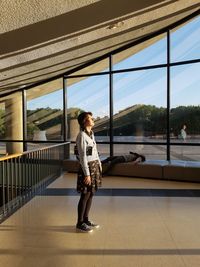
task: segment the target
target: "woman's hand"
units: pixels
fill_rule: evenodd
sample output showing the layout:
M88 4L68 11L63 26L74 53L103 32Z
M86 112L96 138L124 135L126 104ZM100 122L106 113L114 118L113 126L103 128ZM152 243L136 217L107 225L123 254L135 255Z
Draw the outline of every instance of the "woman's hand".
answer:
M85 176L84 181L85 184L87 185L91 185L91 177L89 176Z

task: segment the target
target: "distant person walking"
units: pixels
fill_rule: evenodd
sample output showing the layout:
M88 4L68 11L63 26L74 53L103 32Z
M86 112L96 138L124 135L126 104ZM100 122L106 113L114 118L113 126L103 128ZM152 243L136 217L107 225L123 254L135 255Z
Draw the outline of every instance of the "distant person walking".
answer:
M181 138L184 142L185 141L187 137L186 128L187 128L185 124L182 126L182 128L180 132L180 136L179 134L180 140Z

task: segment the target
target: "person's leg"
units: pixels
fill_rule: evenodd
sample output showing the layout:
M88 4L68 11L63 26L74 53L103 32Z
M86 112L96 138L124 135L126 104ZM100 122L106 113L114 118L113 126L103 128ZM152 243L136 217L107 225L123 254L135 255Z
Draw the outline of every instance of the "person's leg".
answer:
M115 165L116 164L125 162L125 158L122 156L115 156L115 158L113 158L112 162L111 160L111 166Z
M90 194L87 200L85 210L83 216L83 221L86 222L89 220L89 214L92 203L93 195L94 195L93 192L89 192Z
M78 205L78 218L77 225L81 225L82 224L84 220L84 216L86 208L87 202L90 196L90 192L86 192L88 193L81 193L80 199Z
M101 164L108 163L110 161L111 161L117 157L115 156L112 156L108 157L100 162L103 163Z
M89 220L89 214L92 202L93 196L94 194L91 192L86 204L85 212L83 217L84 223L85 223L90 227L95 228L99 228L99 224L94 223L94 222Z
M111 159L108 163L104 165L103 163L103 175L104 175L110 171L115 164L121 163L125 162L125 160L123 156L114 156L109 158L111 158Z

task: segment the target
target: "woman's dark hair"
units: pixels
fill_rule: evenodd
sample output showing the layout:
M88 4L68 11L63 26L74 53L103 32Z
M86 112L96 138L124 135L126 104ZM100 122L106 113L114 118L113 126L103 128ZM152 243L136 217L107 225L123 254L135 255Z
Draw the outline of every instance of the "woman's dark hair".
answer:
M82 130L86 129L85 128L85 123L87 119L88 114L89 115L91 116L94 115L90 112L83 112L80 114L79 115L77 119L78 119L78 122Z

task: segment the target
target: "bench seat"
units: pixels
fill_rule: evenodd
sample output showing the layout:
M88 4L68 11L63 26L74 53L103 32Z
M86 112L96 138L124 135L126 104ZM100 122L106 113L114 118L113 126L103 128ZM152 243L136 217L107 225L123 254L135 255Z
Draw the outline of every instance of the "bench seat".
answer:
M113 166L112 170L107 174L112 175L118 176L116 175L124 176L137 177L150 178L161 179L162 177L162 168L165 163L166 165L165 161L148 160L144 162L137 164L136 165L131 162L124 163L120 163Z
M196 182L200 182L200 162L184 161L170 161L164 166L163 167L163 179L176 180L187 181Z
M170 160L172 161L158 160L146 160L145 162L135 165L131 162L124 163L120 163L113 166L113 168L109 171L108 175L123 176L149 178L168 180L183 181L196 182L200 182L200 162L188 161ZM77 172L79 167L79 162L75 159L66 159L63 163L63 169L69 172Z

